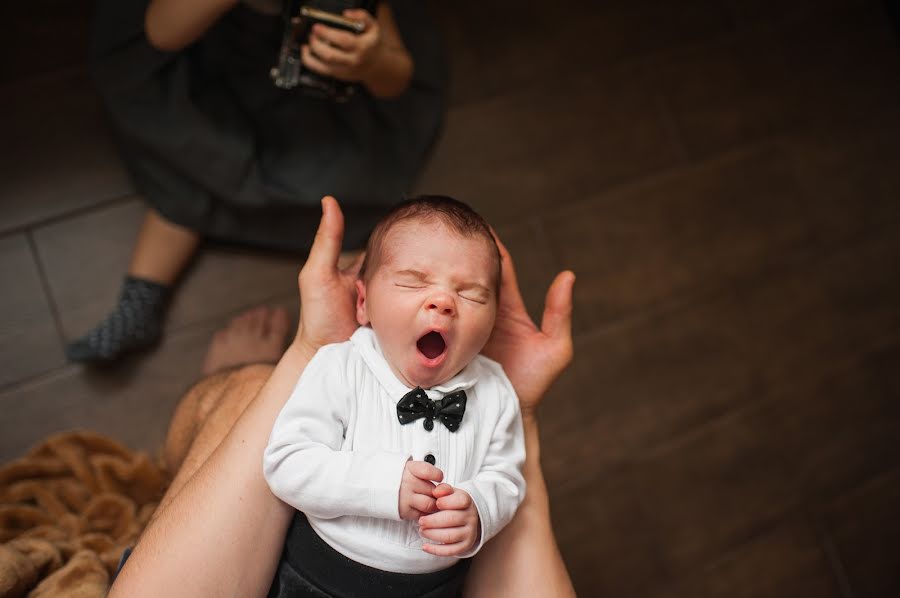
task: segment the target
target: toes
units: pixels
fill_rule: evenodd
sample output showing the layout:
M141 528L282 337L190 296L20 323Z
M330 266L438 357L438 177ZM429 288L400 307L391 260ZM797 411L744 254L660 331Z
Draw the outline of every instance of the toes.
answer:
M253 333L261 328L261 321L265 316L264 311L265 307L256 307L245 311L235 317L232 321L233 328L241 333Z
M246 323L250 314L249 312L245 311L232 318L229 323L228 328L236 330L241 330L246 327Z
M290 325L290 321L285 309L280 307L271 309L264 306L260 306L245 311L233 318L226 330L244 337L257 337L264 338L272 336L277 337L286 336Z
M266 332L268 317L268 308L261 306L253 309L251 312L250 322L248 326L249 331L255 336L264 336Z

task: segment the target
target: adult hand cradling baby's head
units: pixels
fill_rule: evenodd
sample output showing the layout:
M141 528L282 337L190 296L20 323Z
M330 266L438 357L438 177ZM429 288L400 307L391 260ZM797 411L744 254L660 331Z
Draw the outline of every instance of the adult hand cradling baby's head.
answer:
M344 230L344 218L337 201L330 195L322 199L323 214L307 259L299 274L298 280L301 302L298 331L294 343L310 358L323 345L347 340L358 326L354 314L356 295L355 284L363 256L362 254L343 271L338 267Z
M519 290L512 258L503 244L497 239L502 261L499 301L493 332L483 350L484 354L501 363L517 392L524 415L530 415L550 386L571 361L573 352L571 330L572 296L575 276L570 270L559 273L548 290L540 329L529 317ZM321 345L347 340L358 325L355 317L357 297L355 285L363 255L343 271L338 268L344 224L344 219L337 201L331 196L322 199L323 215L307 261L300 273L299 282L302 305L299 328L295 342L310 358Z

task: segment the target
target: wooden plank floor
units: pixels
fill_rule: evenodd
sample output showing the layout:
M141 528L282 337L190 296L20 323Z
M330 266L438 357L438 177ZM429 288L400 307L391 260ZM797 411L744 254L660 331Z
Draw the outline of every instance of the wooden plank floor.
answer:
M575 361L541 407L543 458L558 538L581 596L886 598L900 595L900 238L900 44L880 0L764 2L754 0L626 1L505 4L466 1L436 5L452 55L453 94L444 134L416 189L456 195L476 205L497 228L516 258L529 311L539 316L545 287L561 267L576 270ZM75 427L94 429L156 452L178 395L196 378L209 335L232 315L261 301L294 306L295 274L303 257L208 247L193 265L179 293L161 347L112 371L88 371L65 363L61 347L105 314L115 295L142 209L123 170L85 67L91 3L45 0L2 9L16 31L5 39L0 84L0 275L0 461L14 458L47 434ZM61 57L34 40L57 40L75 49Z

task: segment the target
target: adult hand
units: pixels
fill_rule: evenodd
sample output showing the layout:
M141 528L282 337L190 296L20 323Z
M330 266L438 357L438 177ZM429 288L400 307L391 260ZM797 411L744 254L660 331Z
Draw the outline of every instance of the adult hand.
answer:
M381 28L377 20L365 9L348 9L343 12L343 16L363 23L365 27L362 33L356 34L319 23L312 27L308 43L301 48L301 58L304 65L317 73L346 81L353 82L365 80L383 48L383 38Z
M507 249L495 235L501 253L502 271L500 298L494 329L483 351L485 355L501 363L517 392L523 416L531 416L548 389L571 361L573 354L571 330L572 294L575 276L571 271L564 271L558 274L548 290L540 330L527 313L517 282L513 261Z
M344 228L343 215L336 200L329 195L322 199L323 214L308 257L298 276L301 305L298 332L294 342L309 358L323 345L347 340L358 326L355 317L356 289L355 283L362 261L363 253L343 271L338 268Z

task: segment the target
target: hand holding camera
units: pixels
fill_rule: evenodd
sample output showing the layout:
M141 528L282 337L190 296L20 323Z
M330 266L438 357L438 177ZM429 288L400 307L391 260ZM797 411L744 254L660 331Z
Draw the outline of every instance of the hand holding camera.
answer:
M301 47L301 57L303 65L318 74L349 82L365 82L372 72L372 65L376 63L383 44L381 29L378 23L369 12L363 9L348 9L342 12L344 17L362 24L362 33L355 33L329 26L321 21L313 25L306 44Z
M377 3L369 0L286 0L284 16L286 27L277 65L271 69L271 76L276 86L285 89L299 87L304 93L340 102L348 101L360 84L376 98L396 97L405 91L411 79L413 69L412 60L403 43L389 5L385 2ZM342 10L334 4L354 5Z

